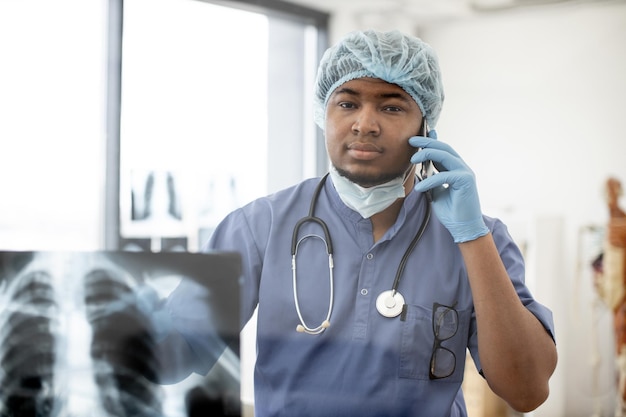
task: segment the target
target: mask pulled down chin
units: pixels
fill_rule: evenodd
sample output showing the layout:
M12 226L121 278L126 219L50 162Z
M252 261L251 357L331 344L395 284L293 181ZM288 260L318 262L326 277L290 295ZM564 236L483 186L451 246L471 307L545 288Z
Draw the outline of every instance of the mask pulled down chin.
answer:
M364 218L369 218L375 214L379 213L386 209L398 199L405 197L405 190L404 185L413 170L413 165L404 176L398 177L386 183L366 188L359 185L340 175L334 166L331 165L329 173L336 190L340 198L345 205L357 212Z

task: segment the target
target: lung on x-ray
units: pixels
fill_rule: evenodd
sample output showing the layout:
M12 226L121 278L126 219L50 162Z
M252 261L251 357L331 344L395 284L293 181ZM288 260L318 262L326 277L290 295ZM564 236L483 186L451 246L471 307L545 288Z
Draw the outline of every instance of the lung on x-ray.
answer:
M0 252L0 417L152 417L241 416L239 343L240 323L239 279L241 271L239 255L232 253L154 253L101 251L97 252Z

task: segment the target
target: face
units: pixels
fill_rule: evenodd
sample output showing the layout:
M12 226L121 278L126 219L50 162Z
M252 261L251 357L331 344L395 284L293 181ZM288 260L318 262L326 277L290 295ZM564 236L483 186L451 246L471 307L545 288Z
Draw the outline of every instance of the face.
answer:
M409 138L419 134L422 122L422 114L416 102L399 86L375 78L361 78L345 82L333 92L327 104L325 133L327 149L331 162L341 175L364 187L381 184L403 175L410 168L410 158L416 151L408 142Z

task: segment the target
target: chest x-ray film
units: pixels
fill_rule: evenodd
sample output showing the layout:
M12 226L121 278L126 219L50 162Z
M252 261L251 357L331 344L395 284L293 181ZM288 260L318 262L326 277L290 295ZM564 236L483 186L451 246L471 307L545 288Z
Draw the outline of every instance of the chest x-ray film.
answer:
M192 254L178 253L104 252L0 252L0 417L134 417L241 416L239 356L240 306L239 294L240 257L233 253Z

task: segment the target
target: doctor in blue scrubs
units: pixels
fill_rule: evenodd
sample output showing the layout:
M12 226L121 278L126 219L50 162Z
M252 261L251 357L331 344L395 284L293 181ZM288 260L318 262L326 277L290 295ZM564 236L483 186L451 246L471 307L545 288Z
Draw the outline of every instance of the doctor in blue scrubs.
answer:
M316 121L324 132L330 164L327 176L310 179L239 208L225 218L207 244L206 250L235 250L243 256L243 319L249 319L258 305L257 358L254 374L255 417L409 416L432 417L467 416L461 388L467 349L490 388L516 410L529 413L548 398L549 381L557 362L552 315L550 310L535 300L526 285L523 256L501 221L482 214L474 174L460 156L434 133L445 96L437 58L431 47L417 38L400 33L368 30L350 33L325 52L319 68L315 90Z

